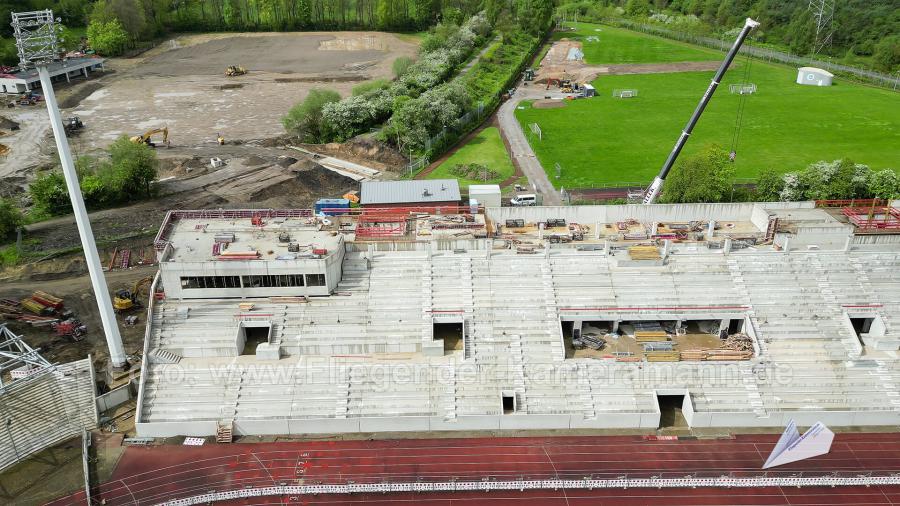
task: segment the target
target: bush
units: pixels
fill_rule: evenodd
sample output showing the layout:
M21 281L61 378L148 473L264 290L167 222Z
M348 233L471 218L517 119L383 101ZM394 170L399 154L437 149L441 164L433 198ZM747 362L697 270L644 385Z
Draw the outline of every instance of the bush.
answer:
M388 88L390 86L390 82L385 79L378 79L372 81L366 82L353 87L352 90L352 95L355 96L363 95L373 91L376 91Z
M89 157L79 158L76 162L79 184L86 207L93 210L112 205L128 203L153 196L153 182L156 178L158 162L155 151L145 144L136 144L130 141L128 137L124 136L118 139L107 149L108 159L102 160ZM71 211L71 203L62 171L54 170L39 175L28 188L37 213L48 215L64 214Z
M18 206L10 199L0 198L0 239L4 239L13 235L18 227L22 225L23 221L23 216Z
M299 137L302 142L309 143L326 142L329 136L328 125L323 123L322 109L328 104L340 101L340 95L336 92L330 90L312 89L304 101L295 105L282 120L283 127L290 133Z
M696 155L687 158L676 166L668 176L660 202L667 203L697 202L704 203L722 202L729 199L731 193L733 169L729 161L728 154L721 148L713 146Z
M881 169L883 170L870 172L867 185L869 191L873 197L884 199L900 199L900 176L892 169Z
M403 56L395 59L392 65L393 74L395 79L398 79L404 75L409 70L410 66L414 63L413 59L409 57Z
M113 18L108 21L92 21L87 29L87 35L90 46L97 52L106 56L116 56L122 54L128 46L129 40L128 35L122 26L118 19Z

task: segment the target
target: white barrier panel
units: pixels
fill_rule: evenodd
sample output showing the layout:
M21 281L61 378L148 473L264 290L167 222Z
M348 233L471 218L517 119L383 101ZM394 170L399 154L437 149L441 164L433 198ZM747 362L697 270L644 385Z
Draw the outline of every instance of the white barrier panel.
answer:
M697 478L693 477L675 478L561 479L540 480L464 481L389 483L362 483L279 486L242 489L208 493L159 503L160 506L186 506L253 497L276 496L294 496L332 494L386 493L397 492L450 492L457 491L534 490L636 488L737 488L783 486L796 487L900 485L900 474L845 476L830 475L805 477L801 474L796 476L778 476Z

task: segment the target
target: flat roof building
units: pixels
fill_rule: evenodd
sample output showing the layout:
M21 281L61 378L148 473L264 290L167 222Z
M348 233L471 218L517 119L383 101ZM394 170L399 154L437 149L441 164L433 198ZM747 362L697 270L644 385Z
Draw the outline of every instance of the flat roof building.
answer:
M149 311L136 423L139 436L212 435L225 425L238 434L280 434L452 430L615 428L658 428L662 414L674 401L690 427L781 427L791 418L801 425L897 425L900 418L900 234L866 232L842 214L806 203L488 208L482 216L487 237L474 237L461 228L440 238L419 234L399 240L369 240L354 235L349 216L313 218L298 211L222 211L200 216L182 211L175 225L168 218L158 238L160 269ZM244 276L281 274L277 236L285 232L305 247L328 249L327 254L286 274L324 273L327 289L304 295L293 287L248 287ZM217 276L238 276L237 286L194 288L184 284L196 262ZM235 233L226 251L251 254L252 259L213 260L214 237ZM229 271L239 266L253 273Z
M72 77L81 76L88 77L91 71L103 70L104 59L99 57L75 57L53 62L48 65L48 69L51 79L55 81L65 80L70 81ZM11 74L0 74L0 93L15 94L23 93L40 88L40 79L36 69L18 70Z
M458 205L461 199L458 181L454 179L435 179L431 180L385 181L365 181L361 183L361 196L360 205L365 206L417 206Z

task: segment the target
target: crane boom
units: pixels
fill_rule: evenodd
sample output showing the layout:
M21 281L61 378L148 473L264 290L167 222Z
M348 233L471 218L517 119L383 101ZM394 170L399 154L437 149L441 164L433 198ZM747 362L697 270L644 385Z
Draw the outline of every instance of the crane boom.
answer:
M726 71L734 59L743 43L751 30L757 27L759 23L751 18L747 18L744 26L713 78L708 88L698 104L662 167L658 175L645 193L643 204L651 204L655 202L666 178L687 141L700 117L704 111Z

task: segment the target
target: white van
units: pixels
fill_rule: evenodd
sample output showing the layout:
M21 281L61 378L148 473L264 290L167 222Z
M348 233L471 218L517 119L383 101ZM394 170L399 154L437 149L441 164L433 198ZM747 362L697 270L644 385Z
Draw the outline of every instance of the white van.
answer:
M514 206L534 206L536 203L536 194L521 194L523 195L518 195L510 199L510 204Z

